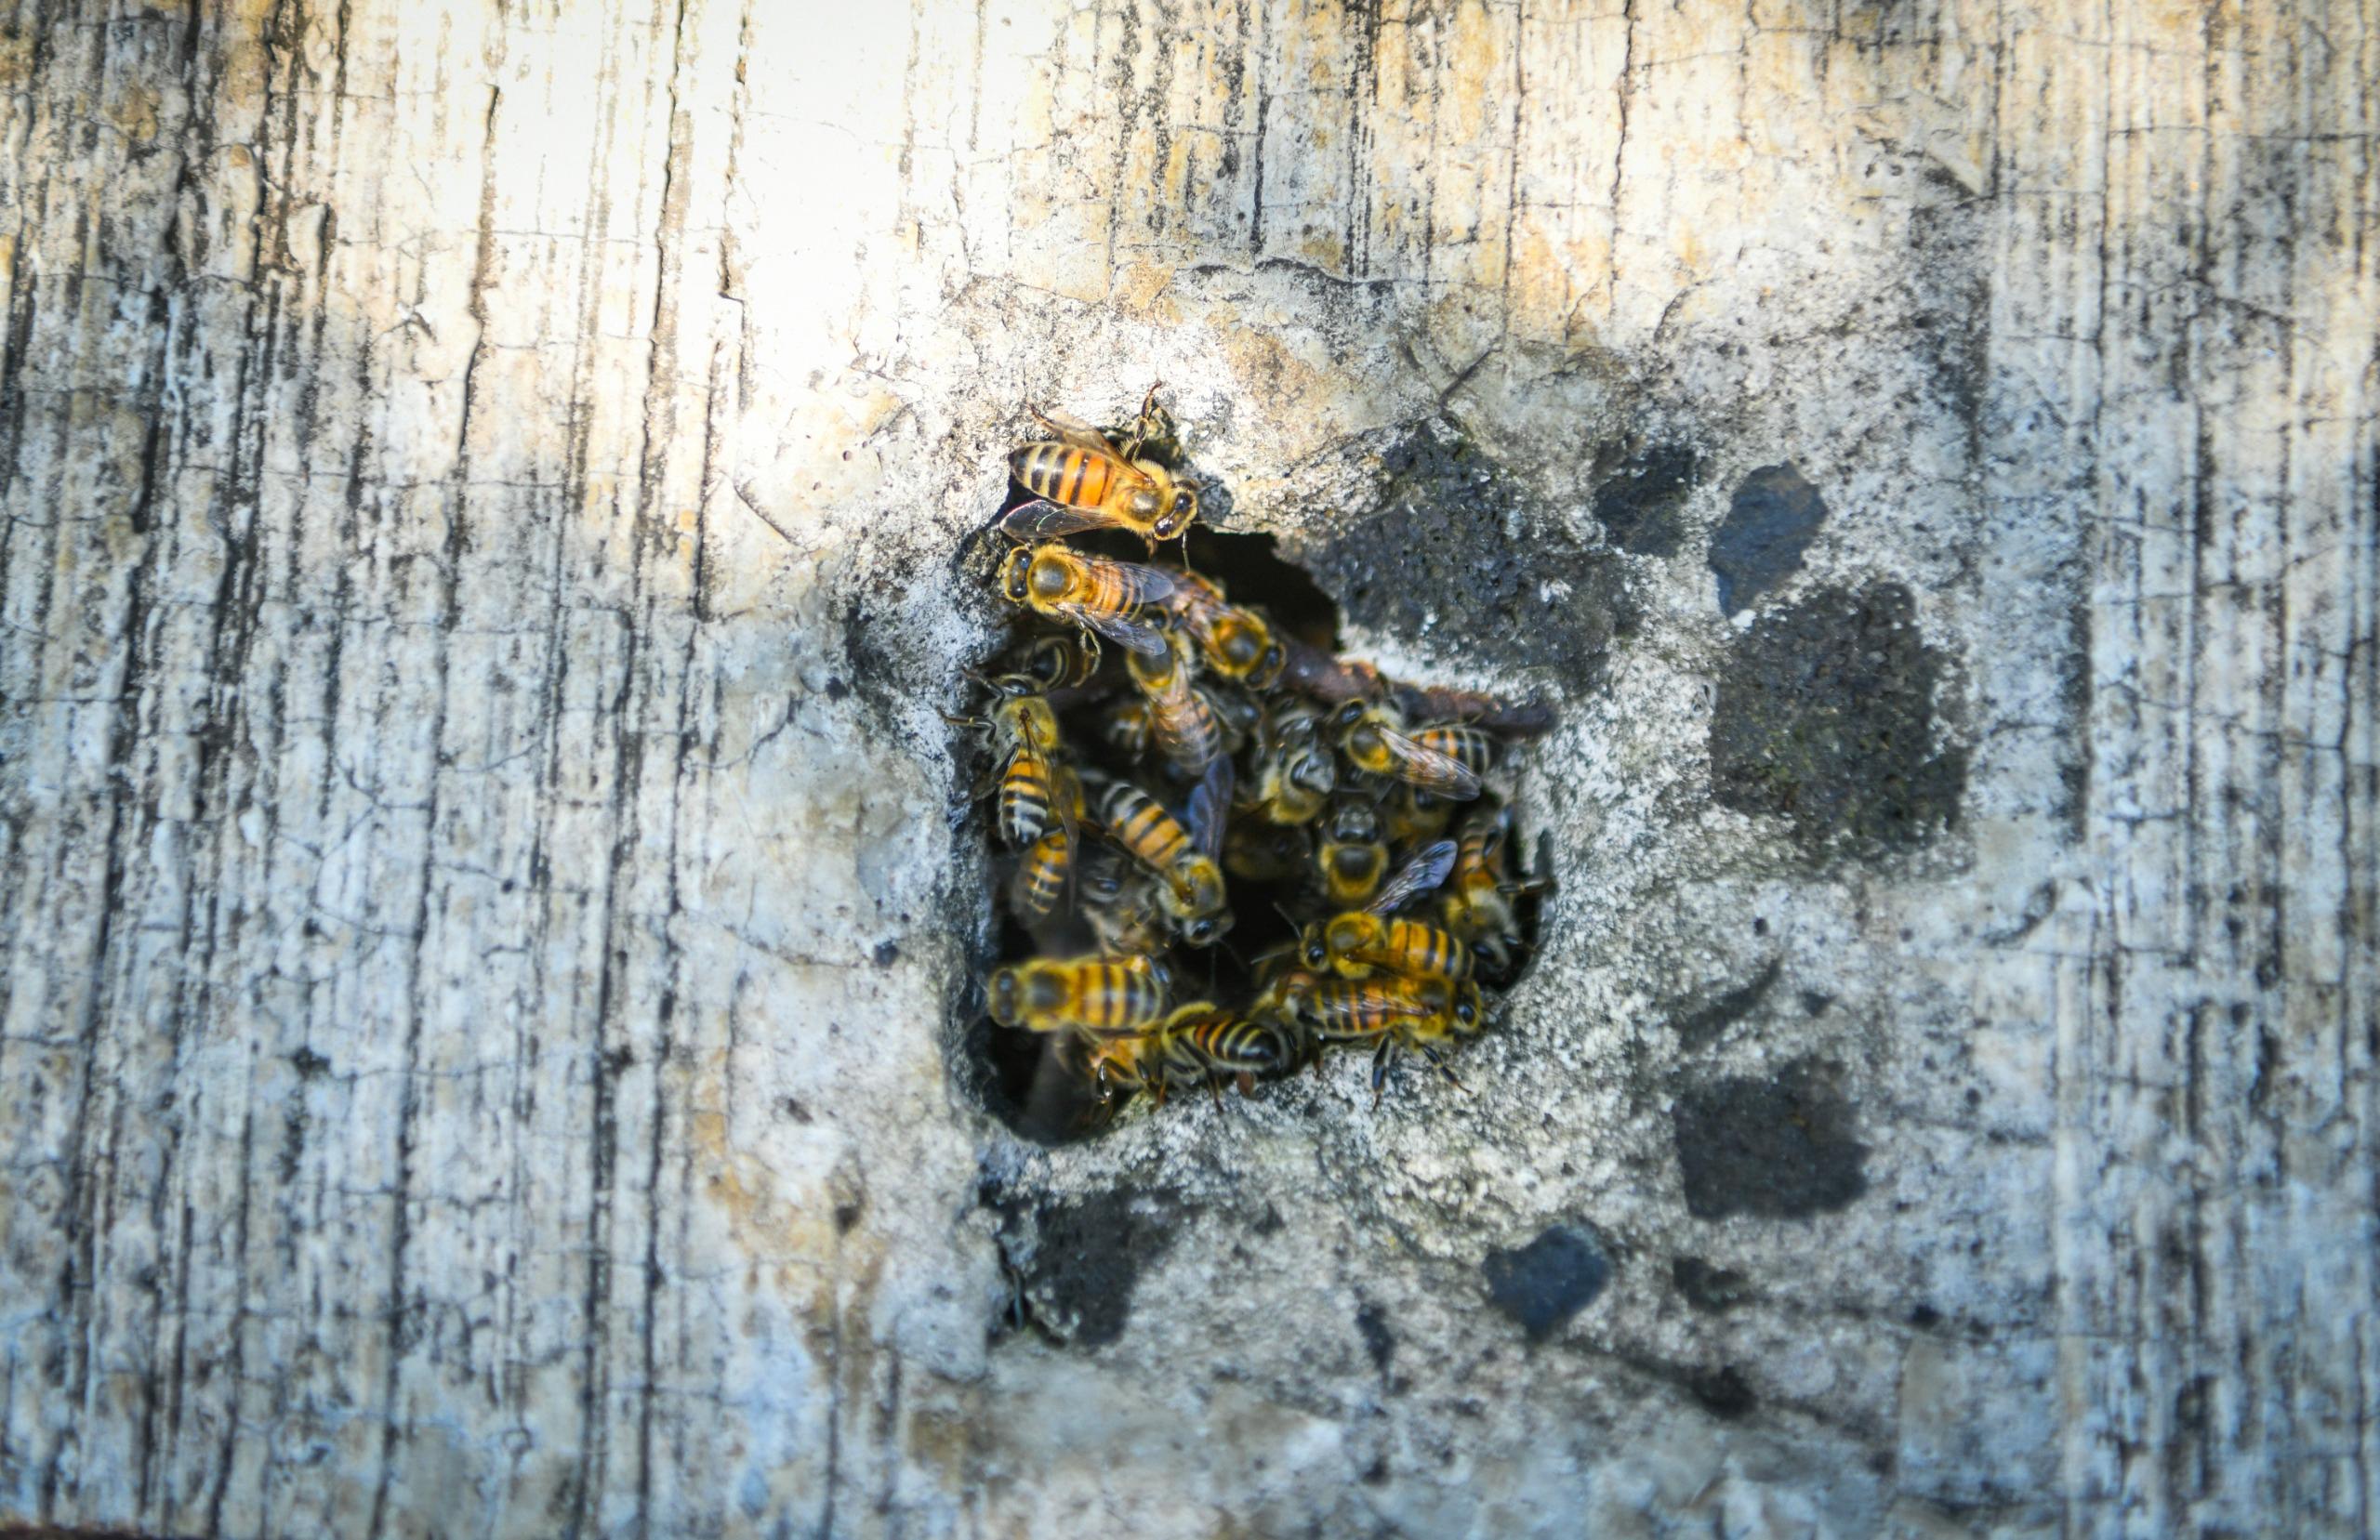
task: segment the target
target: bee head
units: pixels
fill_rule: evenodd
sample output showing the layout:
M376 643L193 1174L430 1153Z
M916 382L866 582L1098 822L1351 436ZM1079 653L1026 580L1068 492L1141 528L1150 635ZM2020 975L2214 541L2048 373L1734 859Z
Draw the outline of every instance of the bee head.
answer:
M1004 967L994 971L986 981L988 1012L994 1020L1004 1027L1013 1027L1019 1024L1021 1010L1019 981L1016 968Z
M1183 921L1178 928L1180 938L1184 944L1194 947L1203 947L1214 944L1232 928L1233 916L1227 909L1212 915L1199 916Z
M1316 796L1328 796L1336 787L1336 762L1329 754L1310 752L1297 757L1289 768L1289 780L1292 785Z
M1329 957L1324 928L1318 924L1306 927L1301 941L1299 957L1308 969L1320 970L1329 966Z
M1158 514L1154 505L1158 501L1154 494L1144 494L1152 506L1147 511L1155 516L1151 533L1160 541L1174 538L1197 520L1199 509L1197 493L1193 485L1178 482L1173 488L1170 507Z
M1483 1009L1483 998L1476 984L1466 981L1453 1000L1451 1010L1452 1019L1458 1030L1467 1034L1477 1031L1481 1023Z
M1368 704L1360 699L1344 703L1332 713L1329 720L1331 731L1339 734L1344 735L1362 724L1369 710Z
M1335 842L1353 844L1366 843L1378 839L1380 827L1378 812L1374 804L1356 798L1341 800L1333 810L1329 834Z
M1011 551L1003 562L1001 580L1003 592L1012 602L1025 603L1028 593L1028 575L1036 556L1032 547L1020 546Z

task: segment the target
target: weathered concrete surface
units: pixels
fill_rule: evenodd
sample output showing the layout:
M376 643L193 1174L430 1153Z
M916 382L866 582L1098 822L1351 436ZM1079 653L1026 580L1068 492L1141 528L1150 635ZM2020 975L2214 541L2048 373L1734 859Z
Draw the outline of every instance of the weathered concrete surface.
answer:
M2212 5L1300 6L1277 0L547 8L284 0L195 8L24 4L0 33L0 1517L188 1533L1526 1533L2371 1530L2380 1505L2373 1259L2375 376L2374 6ZM1162 376L1236 526L1276 531L1337 590L1356 644L1402 667L1551 691L1566 712L1523 786L1562 875L1542 961L1452 1089L1414 1081L1374 1113L1358 1070L1042 1152L980 1112L959 1014L987 907L944 707L993 622L959 539L993 507L1025 400L1117 411ZM1770 544L1783 467L1814 494Z

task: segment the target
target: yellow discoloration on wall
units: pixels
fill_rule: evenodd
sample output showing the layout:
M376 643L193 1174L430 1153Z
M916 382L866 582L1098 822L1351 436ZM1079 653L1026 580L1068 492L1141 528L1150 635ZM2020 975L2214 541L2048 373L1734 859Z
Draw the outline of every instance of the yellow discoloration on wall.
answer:
M137 143L146 143L154 138L158 130L158 110L161 99L157 92L139 84L127 84L105 102L104 112L107 120Z
M1172 280L1174 269L1169 264L1144 260L1134 263L1119 271L1111 298L1119 308L1136 314L1146 314Z

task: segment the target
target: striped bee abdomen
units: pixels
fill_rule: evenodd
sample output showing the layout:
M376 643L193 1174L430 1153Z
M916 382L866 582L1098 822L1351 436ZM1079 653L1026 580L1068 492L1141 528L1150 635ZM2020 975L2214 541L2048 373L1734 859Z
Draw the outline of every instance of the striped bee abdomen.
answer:
M1022 859L1017 875L1016 897L1021 918L1028 925L1039 925L1056 911L1064 895L1074 852L1074 841L1063 824L1052 824L1035 841Z
M1157 801L1128 783L1118 782L1110 785L1101 800L1101 820L1114 838L1140 862L1160 872L1170 871L1191 846L1189 832Z
M1045 441L1018 448L1011 456L1012 474L1029 492L1051 502L1073 507L1097 507L1105 502L1111 488L1116 462L1107 456L1057 441Z
M1039 839L1049 825L1053 794L1049 764L1036 754L1021 753L1012 757L1002 777L998 792L998 826L1002 839L1012 847L1028 846Z

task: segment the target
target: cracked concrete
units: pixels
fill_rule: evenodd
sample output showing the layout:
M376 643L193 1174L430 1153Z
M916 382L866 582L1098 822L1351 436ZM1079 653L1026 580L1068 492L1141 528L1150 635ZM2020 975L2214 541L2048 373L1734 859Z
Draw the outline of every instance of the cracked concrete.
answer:
M1200 0L579 8L218 3L178 12L32 5L0 28L0 1519L170 1533L1470 1533L2370 1531L2380 1504L2373 1272L2376 538L2373 7L2107 8L2050 18L1970 3L1674 7ZM1108 416L1161 377L1223 525L1273 533L1343 605L1349 648L1405 676L1550 695L1563 712L1520 788L1559 875L1537 964L1448 1086L1412 1076L1375 1112L1359 1065L1044 1151L984 1112L963 1043L989 920L981 838L944 722L998 625L981 539L1029 399ZM1728 590L1782 466L1813 499Z

